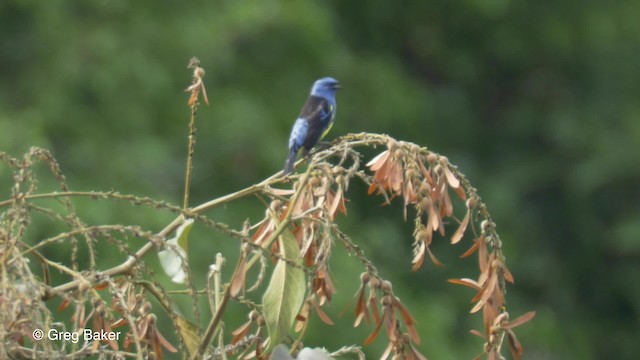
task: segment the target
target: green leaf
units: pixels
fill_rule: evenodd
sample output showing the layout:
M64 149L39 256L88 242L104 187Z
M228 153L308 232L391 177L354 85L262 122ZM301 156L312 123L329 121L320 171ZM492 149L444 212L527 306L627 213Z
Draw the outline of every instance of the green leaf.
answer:
M280 247L280 255L298 266L294 266L289 263L279 259L276 265L269 283L262 300L263 311L269 335L269 344L265 352L268 353L286 337L303 303L306 289L305 276L302 266L302 260L296 239L289 229L285 229L278 239Z
M182 261L187 259L188 237L194 222L192 218L184 221L176 231L176 236L168 240L165 243L175 245L168 247L164 250L158 252L160 263L163 269L173 282L183 284L186 282L186 275L183 266Z
M188 251L188 237L192 228L194 223L194 219L186 219L180 227L176 231L177 243L185 252Z

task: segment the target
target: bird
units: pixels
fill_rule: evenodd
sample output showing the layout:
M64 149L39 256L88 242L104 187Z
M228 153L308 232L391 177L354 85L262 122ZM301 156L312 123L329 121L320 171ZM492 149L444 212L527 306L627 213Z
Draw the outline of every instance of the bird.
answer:
M293 172L294 163L299 152L302 151L303 156L307 156L310 150L327 134L334 122L336 111L336 102L335 97L337 89L341 88L340 83L335 79L331 77L324 77L314 82L309 96L303 106L301 111L292 128L288 144L289 156L285 163L284 176Z

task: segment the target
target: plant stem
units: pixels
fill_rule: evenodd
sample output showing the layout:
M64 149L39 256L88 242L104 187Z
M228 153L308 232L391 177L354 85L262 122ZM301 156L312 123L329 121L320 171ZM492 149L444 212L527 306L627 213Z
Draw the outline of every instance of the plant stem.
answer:
M183 208L185 211L188 209L189 197L190 186L192 167L192 163L194 151L195 139L195 131L196 133L195 123L198 103L197 105L197 101L191 108L191 116L189 124L188 147L187 163L186 167L185 184L184 194L183 201Z
M226 195L185 210L185 214L203 212L237 199L263 191L272 185L286 180L282 176L281 170L261 182L231 194ZM85 280L98 280L99 277L120 275L128 273L140 259L150 252L155 246L155 242L149 241L125 261L119 265L85 278ZM362 134L348 134L334 141L339 146L366 146L385 144L390 138L385 135L360 133ZM46 194L36 194L24 196L24 199L51 198L74 196L83 196L95 198L113 198L121 200L137 200L135 196L122 195L117 193L81 192L54 192ZM77 289L80 284L80 280L74 280L47 290L43 296L43 300L48 300L61 293ZM164 238L184 222L184 214L181 214L157 234L157 238ZM271 244L289 223L292 206L278 227L271 235L266 244ZM308 179L310 167L301 180L301 189ZM256 254L248 262L247 267L249 268L259 259ZM328 157L334 153L334 151L324 150L321 159ZM0 207L12 204L14 199L0 202ZM299 190L294 196L291 204L294 204L299 194Z
M213 338L217 328L221 320L227 305L230 298L230 285L243 269L244 265L244 258L241 256L238 261L235 269L230 281L229 281L220 300L216 305L216 311L214 316L208 325L196 352L191 357L192 360L200 359Z

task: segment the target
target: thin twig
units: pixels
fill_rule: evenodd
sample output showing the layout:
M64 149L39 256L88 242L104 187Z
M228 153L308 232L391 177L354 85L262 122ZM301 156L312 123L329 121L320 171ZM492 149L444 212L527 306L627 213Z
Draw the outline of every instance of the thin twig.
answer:
M196 128L195 125L198 104L196 101L191 108L191 116L189 124L188 147L188 151L186 168L185 183L183 202L183 208L185 211L188 209L190 186L192 170L192 162L194 153L195 137Z

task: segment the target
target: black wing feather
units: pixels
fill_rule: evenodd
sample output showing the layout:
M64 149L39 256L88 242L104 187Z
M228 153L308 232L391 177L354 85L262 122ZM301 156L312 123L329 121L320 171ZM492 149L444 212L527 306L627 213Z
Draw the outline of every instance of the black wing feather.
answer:
M301 111L299 118L303 118L307 120L309 124L307 135L304 140L303 145L306 149L310 149L317 143L327 127L331 119L331 104L324 98L311 95L306 101Z

